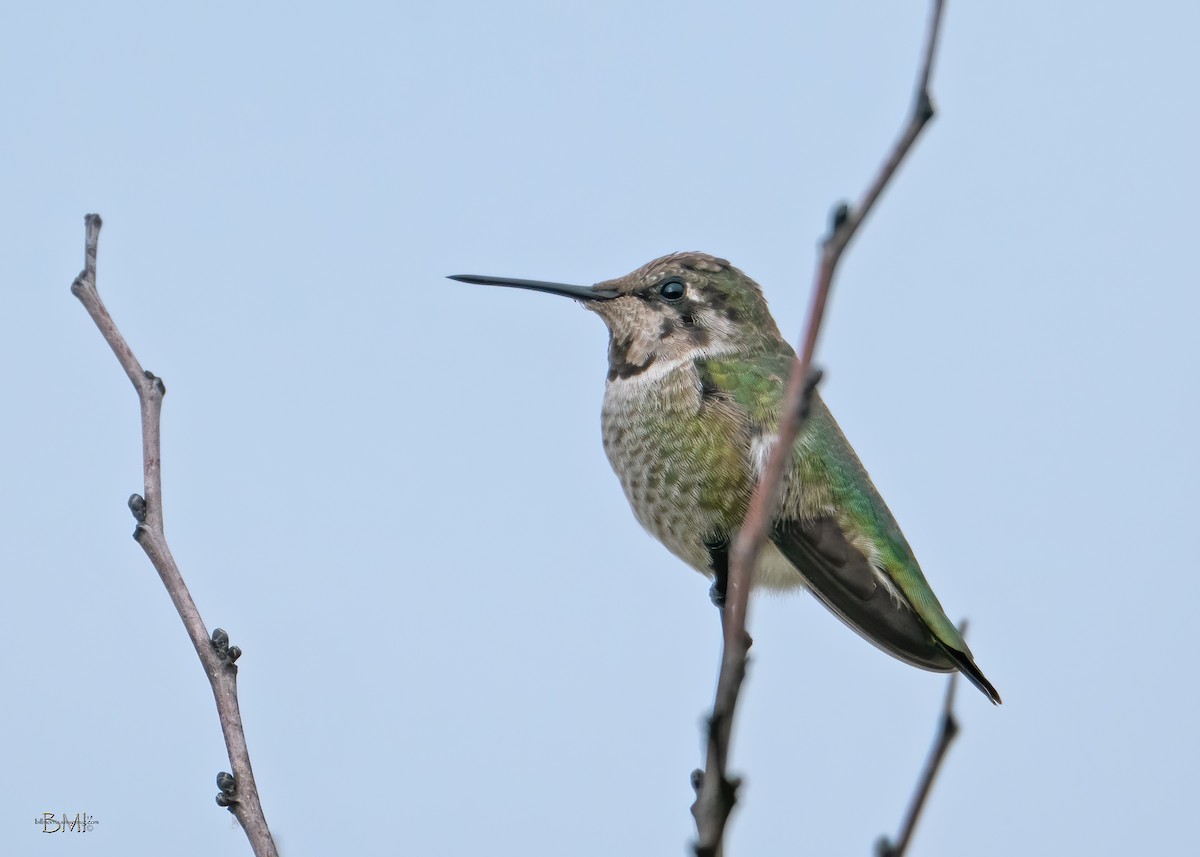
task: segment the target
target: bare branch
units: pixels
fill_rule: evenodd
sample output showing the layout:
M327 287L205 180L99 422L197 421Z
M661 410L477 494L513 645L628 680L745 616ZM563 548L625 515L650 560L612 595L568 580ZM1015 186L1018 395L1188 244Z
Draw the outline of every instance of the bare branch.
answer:
M113 351L138 394L141 413L145 496L133 494L128 505L138 523L133 534L156 570L177 609L212 687L233 774L219 774L217 804L228 807L246 832L256 857L276 857L277 852L264 817L255 783L239 711L236 686L238 648L228 646L228 635L219 628L209 635L169 549L163 527L160 457L160 418L165 386L160 378L142 368L101 301L96 285L96 258L102 219L96 214L86 215L85 267L73 283L70 291L80 300Z
M937 774L953 740L961 730L953 711L954 698L959 672L950 674L940 716L938 733L912 798L902 826L900 835L894 844L884 836L877 844L876 857L903 857L906 851ZM960 632L965 636L968 624L965 619L959 626Z
M726 767L732 724L741 685L744 680L749 642L746 626L752 571L765 542L768 528L779 499L782 477L807 412L818 378L813 371L813 357L835 270L841 256L934 113L928 89L944 5L943 0L934 0L911 114L901 134L855 209L840 205L834 214L830 233L823 242L803 344L790 377L776 440L751 501L744 522L731 547L726 599L723 614L723 655L713 710L708 723L706 771L693 774L697 795L692 810L698 828L697 857L720 857L724 831L736 799L738 781L727 778Z

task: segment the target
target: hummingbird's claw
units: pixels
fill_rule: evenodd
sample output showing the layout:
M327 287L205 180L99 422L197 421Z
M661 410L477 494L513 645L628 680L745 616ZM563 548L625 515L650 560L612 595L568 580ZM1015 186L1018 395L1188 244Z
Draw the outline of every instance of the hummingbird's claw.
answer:
M713 582L709 594L714 605L719 609L723 609L725 605L728 580L729 545L726 538L704 542L710 557L710 568L713 574Z
M712 584L709 591L709 595L714 605L719 609L723 609L726 601L726 593L724 584L726 580L722 578Z

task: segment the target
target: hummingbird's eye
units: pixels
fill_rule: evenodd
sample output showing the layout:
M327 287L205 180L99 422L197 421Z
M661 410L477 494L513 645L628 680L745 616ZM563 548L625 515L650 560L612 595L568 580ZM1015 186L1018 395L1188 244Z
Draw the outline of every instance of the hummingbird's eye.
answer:
M659 293L663 299L670 302L674 302L680 300L684 295L686 291L686 287L680 279L672 278L662 283L659 289Z

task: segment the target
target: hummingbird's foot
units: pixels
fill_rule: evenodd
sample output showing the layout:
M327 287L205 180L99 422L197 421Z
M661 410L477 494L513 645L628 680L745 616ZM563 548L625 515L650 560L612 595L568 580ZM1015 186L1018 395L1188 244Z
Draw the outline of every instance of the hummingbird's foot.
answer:
M719 609L723 609L725 605L728 581L729 544L727 539L722 538L718 540L706 541L705 546L709 553L710 559L710 567L713 573L713 582L709 594L714 605Z

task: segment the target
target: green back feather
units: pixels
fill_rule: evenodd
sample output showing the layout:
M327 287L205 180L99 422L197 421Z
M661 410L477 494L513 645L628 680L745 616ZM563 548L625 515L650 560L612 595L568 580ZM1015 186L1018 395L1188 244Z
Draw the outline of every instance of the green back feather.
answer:
M780 514L813 517L831 510L850 540L866 540L875 550L878 563L938 639L961 652L970 652L960 633L946 615L923 574L908 543L843 433L818 394L814 394L811 412L793 453L793 465L801 479L792 481L783 498ZM785 352L717 356L697 362L702 380L728 396L749 418L752 431L771 436L777 432L780 410L795 356L789 350Z

